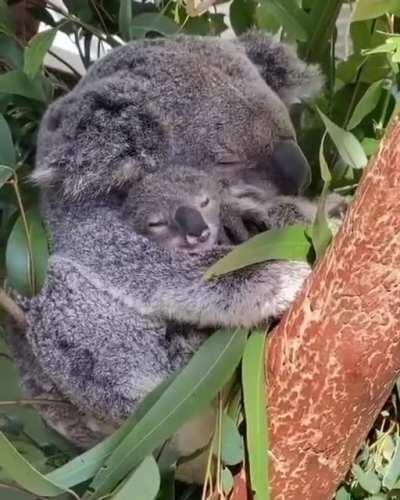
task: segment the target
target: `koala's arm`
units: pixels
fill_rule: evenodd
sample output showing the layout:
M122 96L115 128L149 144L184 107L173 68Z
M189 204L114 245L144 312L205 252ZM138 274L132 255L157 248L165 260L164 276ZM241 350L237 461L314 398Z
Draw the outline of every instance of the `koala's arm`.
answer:
M204 274L208 268L229 251L232 247L220 247L192 256L185 252L169 251L134 233L119 219L117 210L112 210L106 207L98 207L84 216L80 213L72 216L59 232L66 232L61 240L68 242L65 249L61 246L58 254L83 264L83 269L90 269L89 279L95 281L99 275L103 282L108 284L110 293L142 313L150 317L170 319L180 322L187 322L201 326L253 326L270 317L278 317L288 308L309 272L309 267L306 263L274 261L251 267L208 281L204 280Z

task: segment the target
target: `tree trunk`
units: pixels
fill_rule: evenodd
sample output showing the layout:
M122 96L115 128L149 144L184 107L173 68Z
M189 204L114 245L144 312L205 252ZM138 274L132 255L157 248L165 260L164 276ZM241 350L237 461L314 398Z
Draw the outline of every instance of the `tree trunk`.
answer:
M384 142L383 147L365 174L344 224L324 258L317 266L292 308L271 336L267 355L269 414L271 425L272 500L329 500L344 477L391 391L400 370L400 120L396 119Z
M357 453L389 395L400 372L400 118L397 118L388 132L382 148L366 172L342 228L325 256L315 269L303 291L270 337L267 354L267 393L270 428L272 493L272 500L330 500L349 469ZM247 500L242 478L239 474L235 479L236 488L230 500Z

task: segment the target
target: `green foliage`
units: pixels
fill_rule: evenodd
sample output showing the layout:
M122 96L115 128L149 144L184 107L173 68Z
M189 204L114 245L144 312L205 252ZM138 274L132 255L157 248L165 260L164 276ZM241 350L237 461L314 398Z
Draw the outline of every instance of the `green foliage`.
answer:
M57 33L67 35L76 45L83 65L86 69L95 61L93 46L99 54L132 39L185 33L202 36L223 34L229 23L238 35L254 26L273 32L281 39L293 43L304 60L321 64L326 83L324 92L315 103L303 102L293 107L293 115L300 144L312 167L313 180L309 195L320 197L314 224L310 228L294 227L258 235L236 249L208 271L207 277L215 277L241 267L271 259L304 260L323 256L332 236L326 212L326 200L330 190L353 194L368 158L375 154L396 105L399 91L400 34L400 9L398 0L232 0L227 20L219 0L214 6L192 0L112 0L107 2L76 0L65 0L63 8L51 4L32 12L43 23L41 32L25 45L16 36L16 24L5 1L0 0L0 250L0 274L3 286L12 285L21 293L29 296L38 292L44 280L48 254L48 241L38 213L38 192L26 180L34 164L36 136L41 117L52 100L72 87L80 77L65 64L65 72L43 65ZM208 452L216 457L218 488L228 493L233 483L231 468L242 462L246 446L252 485L259 499L266 495L267 436L261 435L265 430L265 406L262 382L264 337L253 333L245 348L246 332L219 332L210 339L182 372L150 393L132 417L113 435L82 455L45 427L33 408L8 404L21 398L17 385L17 374L9 354L0 343L0 494L11 500L28 500L35 497L23 491L2 490L2 482L38 495L51 496L72 488L79 498L96 498L111 494L119 500L137 495L144 499L172 500L182 498L200 499L202 493L174 484L174 473L177 463L189 457L165 457L162 452L164 442L186 420L210 402L232 374L245 350L242 368L243 393L231 391L228 400L219 411L219 420ZM376 431L371 433L346 482L338 491L336 500L391 498L400 491L400 441L396 413L392 406ZM244 442L242 433L243 399L245 408L247 435ZM60 500L72 498L70 494L62 494Z
M268 500L270 497L269 493L268 464L268 450L266 404L265 395L265 375L264 371L265 355L265 334L261 332L254 332L250 337L246 345L242 363L242 375L243 395L246 420L246 428L247 432L246 436L249 453L249 462L251 485L252 489L255 493L257 500Z

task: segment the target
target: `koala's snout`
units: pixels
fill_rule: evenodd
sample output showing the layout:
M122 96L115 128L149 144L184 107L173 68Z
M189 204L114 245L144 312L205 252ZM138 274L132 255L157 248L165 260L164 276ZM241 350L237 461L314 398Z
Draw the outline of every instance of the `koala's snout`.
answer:
M200 243L204 243L209 239L211 232L200 212L192 207L182 206L176 210L175 216L175 220L180 230L185 237L189 245L194 245Z

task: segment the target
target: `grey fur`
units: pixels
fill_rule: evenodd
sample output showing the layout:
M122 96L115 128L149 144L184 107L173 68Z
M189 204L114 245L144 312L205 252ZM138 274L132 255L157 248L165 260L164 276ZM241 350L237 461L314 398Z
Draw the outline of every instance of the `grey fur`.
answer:
M122 219L137 233L142 235L166 248L172 248L186 250L191 252L205 250L211 248L217 244L221 229L220 224L221 189L217 180L204 172L188 167L177 168L173 167L163 170L162 179L160 181L160 173L148 174L139 179L129 191L126 199L122 207Z
M11 338L27 392L32 395L54 393L68 400L84 417L80 421L65 412L57 416L45 409L48 420L77 443L85 446L125 418L149 390L174 371L184 365L206 336L205 332L174 329L174 324L189 323L197 327L254 326L273 316L278 317L289 307L311 269L304 263L274 261L248 268L209 282L203 280L204 271L230 250L229 246L216 247L191 256L186 252L164 249L133 231L123 218L123 206L140 175L154 173L162 178L168 165L192 167L229 180L244 171L255 177L269 200L284 194L287 176L292 189L300 188L306 177L303 159L295 160L281 172L271 159L276 145L289 141L294 145L295 134L285 105L276 92L283 96L300 90L309 77L308 70L285 48L261 34L254 33L240 40L181 38L177 40L148 40L136 42L115 50L95 65L73 91L53 104L44 118L39 137L37 163L34 177L43 189L43 211L51 232L54 247L45 284L39 295L31 300L27 309L28 328L23 349ZM288 54L283 75L280 59Z

